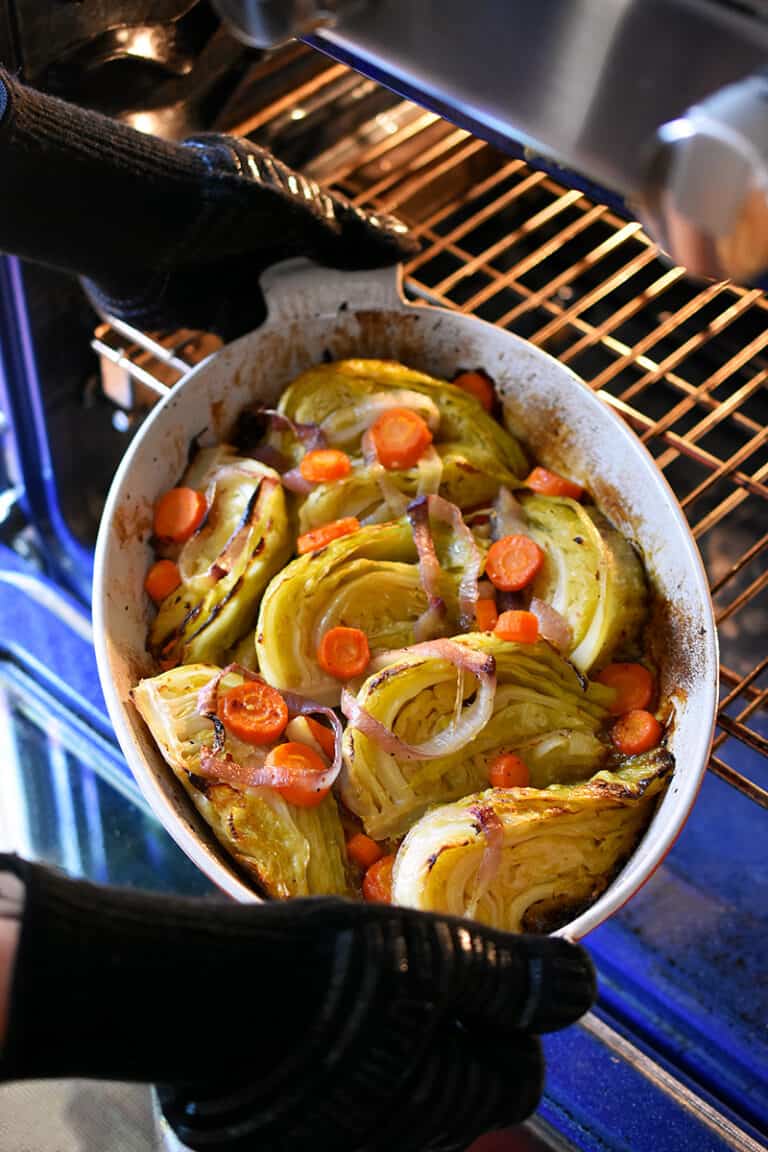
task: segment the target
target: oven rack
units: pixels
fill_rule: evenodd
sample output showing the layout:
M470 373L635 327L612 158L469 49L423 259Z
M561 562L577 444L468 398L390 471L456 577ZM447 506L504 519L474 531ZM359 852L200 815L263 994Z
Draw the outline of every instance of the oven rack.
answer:
M304 170L363 204L400 215L424 244L421 252L406 265L406 290L413 295L481 317L517 332L567 363L634 428L675 490L705 560L721 639L721 693L710 770L764 809L768 807L768 659L761 636L768 603L768 299L760 290L724 284L693 285L680 268L667 265L641 227L517 159L504 156L469 133L408 102L400 102L356 135L356 146L331 149ZM100 354L105 389L121 408L141 413L217 344L208 333L144 333L108 316L96 331L92 346ZM347 70L335 65L254 117L243 129L252 134L291 109L298 120L304 100L316 99L326 85L335 85Z

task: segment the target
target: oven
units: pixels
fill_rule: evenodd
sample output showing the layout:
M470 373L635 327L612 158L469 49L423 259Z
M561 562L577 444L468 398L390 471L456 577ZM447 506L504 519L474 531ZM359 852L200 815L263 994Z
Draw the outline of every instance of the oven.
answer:
M407 221L423 245L404 270L408 296L474 314L529 339L567 364L628 422L649 449L681 502L704 559L714 599L722 654L720 707L709 771L688 824L665 862L631 903L586 940L599 971L599 1003L578 1026L546 1039L548 1081L539 1114L508 1144L487 1139L478 1148L621 1150L677 1149L758 1152L768 1129L768 1001L764 954L768 930L768 714L768 298L758 286L692 281L666 258L618 198L510 148L434 99L418 104L352 69L338 35L332 57L295 43L265 53L237 51L237 79L210 104L176 101L188 122L245 134L314 178ZM92 312L77 284L62 275L3 256L0 262L0 587L0 741L0 844L95 880L206 895L212 890L151 816L121 757L99 689L88 608L96 528L112 473L152 404L220 343L210 332L145 332ZM136 1148L154 1147L147 1110L112 1095L99 1098L105 1116L134 1116ZM139 128L160 132L169 124L166 107L125 113Z

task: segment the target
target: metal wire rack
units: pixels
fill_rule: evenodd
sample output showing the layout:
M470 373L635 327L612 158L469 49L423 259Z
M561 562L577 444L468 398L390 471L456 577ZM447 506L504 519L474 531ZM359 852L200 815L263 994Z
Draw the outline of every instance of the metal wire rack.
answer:
M307 167L311 175L339 188L357 202L401 215L423 242L423 249L406 267L407 289L416 295L483 318L519 333L569 365L628 421L649 448L680 500L708 570L721 640L721 698L710 770L760 805L768 808L768 657L763 636L768 614L768 352L768 299L761 291L722 284L698 286L686 281L682 268L666 266L642 228L518 160L503 156L478 139L416 106L404 103L382 116L350 146L330 150ZM149 392L161 392L201 356L188 334L149 337L121 324L101 327L93 347ZM339 80L338 65L311 83L312 93ZM285 113L291 101L282 99L247 128L268 124L271 113ZM744 756L743 745L759 756Z

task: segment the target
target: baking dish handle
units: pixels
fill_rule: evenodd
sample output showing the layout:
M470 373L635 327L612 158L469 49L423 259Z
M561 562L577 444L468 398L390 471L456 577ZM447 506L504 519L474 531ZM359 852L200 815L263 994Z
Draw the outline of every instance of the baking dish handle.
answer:
M402 265L361 271L338 270L322 266L304 258L295 258L273 265L262 274L260 282L267 309L266 326L318 316L332 316L341 311L382 310L401 311L408 306L402 294Z

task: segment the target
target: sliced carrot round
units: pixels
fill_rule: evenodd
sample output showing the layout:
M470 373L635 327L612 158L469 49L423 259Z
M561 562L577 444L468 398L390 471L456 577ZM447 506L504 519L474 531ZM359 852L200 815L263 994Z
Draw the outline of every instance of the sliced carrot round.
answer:
M335 756L336 739L333 731L307 715L305 718L311 734L326 756L332 762Z
M159 560L152 565L145 578L144 587L151 599L157 604L161 603L164 599L179 587L181 583L181 577L178 566L170 560Z
M454 378L452 383L475 397L487 412L492 412L495 397L495 391L491 380L483 373L479 371L469 371L461 373Z
M368 902L392 903L392 873L395 855L388 855L381 858L370 866L364 876L362 886L363 897Z
M584 494L584 488L576 483L540 466L536 466L530 473L524 483L529 488L542 495L558 497L567 497L578 501Z
M633 710L647 709L653 699L654 683L651 673L642 664L626 662L609 664L596 675L596 681L615 690L614 701L608 706L612 715L620 715Z
M296 772L297 778L295 783L274 785L286 802L299 807L314 807L319 805L328 794L330 788L318 788L313 785L312 780L300 775L308 771L317 773L319 778L325 772L327 767L320 755L307 745L299 742L285 742L270 750L265 761L265 766Z
M383 411L370 428L370 433L372 442L379 462L388 470L407 469L415 465L432 441L432 434L427 424L418 414L407 408L396 407Z
M187 487L177 487L165 492L155 503L153 527L154 534L157 539L164 542L183 543L191 537L205 518L207 507L205 496L194 489Z
M385 855L385 851L376 841L364 834L360 833L351 837L347 842L347 855L352 862L363 870L367 870Z
M360 521L355 517L345 517L309 531L299 536L297 540L297 551L299 555L320 550L336 539L341 538L360 529Z
M651 750L659 744L663 733L662 726L651 713L641 709L636 709L628 712L615 722L611 731L611 740L619 752L626 755L636 755Z
M480 599L476 605L475 613L476 631L493 631L498 619L498 614L495 601L491 599Z
M539 637L539 624L538 619L533 613L522 610L510 610L500 614L494 632L498 637L509 642L528 643L534 643Z
M366 634L358 628L339 626L328 630L322 638L318 651L318 662L324 671L339 679L348 679L362 673L370 662L370 652Z
M261 681L248 681L230 689L219 697L217 714L227 729L236 737L246 742L258 745L271 743L281 736L288 722L288 711L285 701L278 690Z
M351 458L344 452L336 449L315 449L306 453L302 459L299 466L302 477L311 483L322 483L342 479L351 473Z
M492 545L486 557L485 573L496 588L505 591L518 591L524 588L534 580L544 562L544 553L534 540L527 536L521 534L503 537Z
M530 773L528 767L522 758L511 752L506 752L496 755L489 765L489 781L492 787L499 788L526 787L530 785Z

